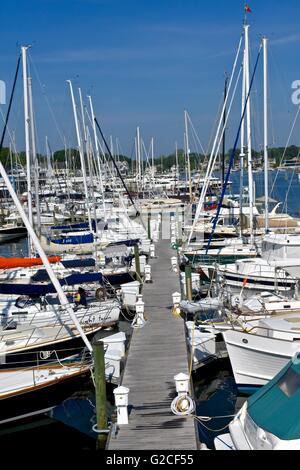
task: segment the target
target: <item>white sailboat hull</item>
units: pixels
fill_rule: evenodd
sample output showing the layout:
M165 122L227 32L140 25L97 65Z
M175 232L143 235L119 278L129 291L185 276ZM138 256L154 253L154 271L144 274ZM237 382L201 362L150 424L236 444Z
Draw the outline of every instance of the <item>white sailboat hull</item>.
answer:
M244 389L249 389L263 386L275 376L291 359L300 349L300 343L296 341L291 341L250 334L239 331L229 330L223 334L236 382L239 388Z
M62 325L69 326L73 324L72 320L68 314L63 312L60 312L57 305L49 305L46 311L39 311L36 306L30 307L26 309L20 309L12 308L9 312L7 318L12 320L18 324L25 326L34 325L40 328L45 327ZM103 327L112 325L118 322L120 313L120 306L116 301L107 301L95 304L94 304L86 308L80 308L74 312L81 325L100 325Z

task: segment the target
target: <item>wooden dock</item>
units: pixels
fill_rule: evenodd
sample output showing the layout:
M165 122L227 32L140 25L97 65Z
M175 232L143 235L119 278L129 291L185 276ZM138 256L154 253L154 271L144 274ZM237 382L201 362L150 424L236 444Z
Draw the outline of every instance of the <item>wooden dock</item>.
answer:
M176 394L174 376L181 373L189 374L189 362L186 341L184 322L181 318L174 317L172 313L172 294L180 289L179 276L171 271L171 258L175 254L170 248L170 241L160 241L156 247L157 259L151 260L153 284L145 284L143 291L143 299L145 303L145 315L148 321L144 328L133 331L125 372L122 381L122 385L130 389L129 399L130 409L129 424L125 426L120 426L115 436L110 436L107 445L107 450L196 450L198 446L197 425L192 417L179 417L172 414L170 406Z

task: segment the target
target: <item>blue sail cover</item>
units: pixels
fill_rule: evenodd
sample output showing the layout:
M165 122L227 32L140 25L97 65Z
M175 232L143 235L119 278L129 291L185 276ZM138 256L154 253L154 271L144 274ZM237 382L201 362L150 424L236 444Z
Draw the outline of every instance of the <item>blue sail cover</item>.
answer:
M55 244L62 245L70 245L89 244L94 242L94 238L93 234L88 234L84 235L77 235L55 239L50 239L51 242Z
M61 263L65 268L70 269L76 268L91 267L95 267L96 265L96 260L92 258L87 258L79 259L77 258L73 260L61 260Z
M85 230L85 231L90 229L89 223L88 222L84 222L84 223L73 224L61 226L54 226L50 227L50 230L58 230L66 232L78 231ZM91 223L92 227L93 230L96 231L96 223L94 219Z
M253 421L262 429L278 437L279 439L288 441L300 439L300 365L290 361L286 367L272 380L248 400L248 412Z
M56 291L52 283L34 283L30 284L8 283L0 283L0 294L4 294L25 295L32 297L39 297L44 296L51 293L55 293ZM62 287L66 285L71 286L87 284L94 283L102 283L103 277L101 273L76 273L59 280Z

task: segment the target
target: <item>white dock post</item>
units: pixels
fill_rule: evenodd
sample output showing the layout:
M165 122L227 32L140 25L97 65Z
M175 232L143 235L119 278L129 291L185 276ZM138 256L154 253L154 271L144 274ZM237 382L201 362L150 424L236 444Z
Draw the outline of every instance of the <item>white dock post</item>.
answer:
M113 391L115 399L115 404L117 408L117 424L120 425L128 425L128 399L130 390L126 387L120 386Z
M176 229L176 224L175 222L171 222L170 226L171 230L171 243L172 245L176 244L177 240Z
M177 375L174 378L176 389L176 391L179 397L180 396L187 395L189 392L189 380L190 380L188 375L182 373Z
M145 265L144 271L145 279L145 283L152 283L151 266L149 265Z
M177 395L177 396L173 401L171 405L171 409L173 413L178 416L186 416L190 415L194 412L195 408L195 404L193 400L189 394L190 390L190 378L188 375L180 373L174 377Z
M176 273L178 272L178 259L177 257L173 257L172 256L171 261L172 270Z
M176 307L180 305L181 299L181 293L177 292L176 292L172 294L173 304L174 307Z
M144 315L145 304L144 304L142 295L140 295L136 298L138 299L136 303L136 315L132 323L132 328L141 328L145 326L146 322Z
M150 256L151 258L155 258L155 246L153 242L151 245L150 243Z

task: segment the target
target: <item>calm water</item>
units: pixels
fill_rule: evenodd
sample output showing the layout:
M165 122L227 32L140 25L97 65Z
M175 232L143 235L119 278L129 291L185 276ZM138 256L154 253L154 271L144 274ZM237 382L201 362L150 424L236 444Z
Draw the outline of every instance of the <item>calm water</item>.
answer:
M276 201L285 203L280 208L278 212L287 212L293 216L299 216L300 202L300 181L297 173L291 170L292 171L278 171L280 172L273 171L269 172L269 196ZM264 196L264 172L260 172L258 173L254 173L255 188L256 194L256 199ZM235 172L229 177L233 184L232 187L232 192L239 195L240 181L240 172ZM247 174L244 174L244 186L248 186L248 179Z
M95 441L91 434L91 426L95 422L93 385L88 381L76 393L74 399L68 401L58 409L56 419L46 417L25 428L14 428L5 434L0 433L1 443L8 449L13 448L17 445L30 450L39 446L40 450L48 450L50 441L55 441L56 450L64 450L69 444L76 448L89 451L95 449ZM200 370L194 378L194 385L197 402L197 416L228 416L234 414L239 398L229 362L223 361ZM277 176L277 181L271 196L278 202L287 200L287 206L280 210L288 211L292 216L299 216L300 200L300 183L297 175L290 171L285 172L270 172L270 189ZM199 432L201 441L206 443L209 447L213 449L213 440L219 434L228 431L218 431L227 426L232 418L225 419L215 419L205 425L211 429L206 429L203 425L199 425ZM0 256L27 256L27 239L15 243L0 245ZM264 195L264 173L254 173L256 192L257 199ZM240 173L233 173L230 178L233 184L232 189L233 193L239 194ZM108 409L110 414L113 408L112 387L109 386L107 391L108 395ZM125 322L121 322L120 329L128 331L129 325ZM247 175L245 175L244 184L247 187ZM75 428L69 427L70 422Z
M194 379L194 384L195 394L197 398L197 416L210 417L232 416L235 412L238 397L237 390L230 365L228 360L211 364L199 371ZM207 445L210 449L214 448L214 438L221 433L226 433L227 430L219 432L230 423L232 418L224 418L220 419L215 419L204 425L200 424L198 425L200 441Z
M27 238L24 238L20 240L15 242L8 243L4 243L0 244L0 256L6 257L26 257L28 254L28 245Z
M53 444L56 452L62 452L71 448L83 451L92 451L96 450L96 435L91 427L96 424L95 401L94 385L91 379L84 379L77 390L67 399L58 406L45 415L41 415L0 429L0 448L13 451L16 447L20 450L33 451L37 449L41 452L49 452L49 444ZM108 420L110 422L114 410L113 385L107 383L106 388L107 405L106 405ZM120 321L118 326L113 331L105 332L99 332L96 337L102 337L124 331L127 335L131 330L130 324L124 321Z
M79 390L76 391L74 396L67 400L49 416L42 416L20 425L0 430L1 448L8 450L12 450L16 448L30 450L34 451L37 447L41 451L49 451L49 443L53 443L57 452L63 451L67 448L76 448L82 450L91 451L95 450L96 446L95 435L91 429L96 419L94 405L95 400L93 383L89 380L83 382ZM0 256L17 257L27 256L28 252L27 245L27 238L8 244L0 244ZM124 321L120 321L118 327L113 331L98 333L98 336L102 337L123 331L128 335L131 331L130 323ZM110 417L113 411L113 387L107 384L107 404L108 416Z

